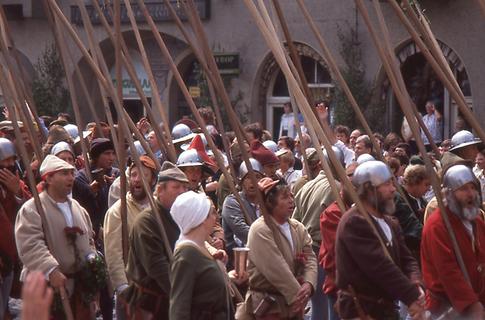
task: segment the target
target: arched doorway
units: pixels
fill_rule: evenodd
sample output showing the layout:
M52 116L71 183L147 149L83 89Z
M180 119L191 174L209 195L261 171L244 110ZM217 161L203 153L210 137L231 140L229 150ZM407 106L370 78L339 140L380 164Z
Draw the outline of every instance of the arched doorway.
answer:
M265 69L262 74L261 79L260 100L259 104L264 107L265 121L265 127L273 134L273 138L277 139L279 131L280 119L283 112L283 105L290 100L289 92L286 80L283 73L271 54L266 58ZM311 92L315 100L330 100L334 86L330 74L322 57L312 48L304 44L296 43L297 50L301 58L301 64Z
M455 103L451 98L449 92L443 85L424 56L414 42L409 42L401 48L397 50L397 57L400 63L400 68L408 91L412 99L421 113L425 114L425 105L428 100L432 100L435 104L438 110L443 116L443 139L450 138L453 133L460 129L466 128L466 124L461 121L462 117ZM473 101L468 76L464 65L459 57L452 49L442 42L438 41L441 49L453 72L470 108L473 108ZM387 122L391 131L399 132L403 117L403 115L387 79L385 79L384 84L388 114Z

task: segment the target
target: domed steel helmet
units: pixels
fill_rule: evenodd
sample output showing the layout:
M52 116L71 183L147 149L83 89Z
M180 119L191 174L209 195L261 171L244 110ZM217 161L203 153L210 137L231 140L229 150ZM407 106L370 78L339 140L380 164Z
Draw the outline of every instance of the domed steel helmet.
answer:
M264 175L264 170L262 165L260 162L253 158L249 158L249 161L253 170L253 171L258 172ZM239 173L238 178L241 180L243 180L248 173L249 172L245 162L243 161L240 166L239 169Z
M263 146L270 150L274 153L276 153L278 151L278 147L277 143L272 140L267 140L263 142Z
M13 143L9 140L5 138L0 138L0 161L4 160L11 157L16 156L15 147Z
M377 160L371 155L366 153L365 154L361 154L357 159L356 161L358 165L360 165L368 161L373 161Z
M171 133L174 145L175 144L181 142L188 141L186 140L191 140L195 135L187 125L181 123L174 126Z
M332 144L332 149L336 157L340 162L343 167L345 164L344 159L344 155L342 151L337 147L333 145ZM322 146L323 153L326 159L330 162L327 152L327 150Z
M362 186L367 182L371 182L372 186L376 187L390 180L393 176L388 166L384 162L383 161L372 161L368 161L358 166L355 170L352 178L352 182L357 189Z
M453 135L451 139L451 147L449 151L453 151L467 146L481 144L481 140L476 138L475 137L470 131L465 130L461 130Z
M466 184L471 182L475 184L479 190L479 183L476 177L470 168L465 165L459 164L450 167L445 173L443 177L443 183L442 181L443 186L449 190L454 191L458 189Z
M204 164L197 151L197 150L193 149L189 149L181 153L178 158L176 163L177 167L202 166Z
M79 136L78 131L78 127L76 125L72 124L68 124L64 126L64 128L68 133L70 135L72 139L76 139Z

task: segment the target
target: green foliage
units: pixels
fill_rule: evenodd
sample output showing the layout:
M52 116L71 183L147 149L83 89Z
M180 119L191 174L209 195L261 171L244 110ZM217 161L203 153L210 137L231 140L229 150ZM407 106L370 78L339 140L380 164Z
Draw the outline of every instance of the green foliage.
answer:
M345 65L341 71L344 79L348 85L353 95L361 109L364 113L370 101L372 90L371 84L365 78L365 67L362 60L362 53L361 44L358 38L358 30L349 26L347 31L344 32L339 26L338 31L338 35L340 42L340 46L339 51L344 61ZM349 102L342 88L336 83L336 87L334 99L335 110L334 115L336 124L340 124L345 125L351 128L361 127Z
M66 112L70 113L71 109L71 104L69 92L65 86L65 75L60 58L54 43L46 46L42 54L34 66L34 74L32 86L33 98L40 115L47 115L54 116L61 112Z

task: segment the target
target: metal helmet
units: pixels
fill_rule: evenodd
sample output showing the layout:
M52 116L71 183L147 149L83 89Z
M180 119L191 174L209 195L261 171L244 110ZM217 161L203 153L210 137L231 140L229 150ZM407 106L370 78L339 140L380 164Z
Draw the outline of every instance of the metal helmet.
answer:
M453 151L458 149L461 148L472 145L477 145L481 143L481 140L476 138L475 137L470 131L465 130L461 130L454 134L451 139L451 147L449 151Z
M332 145L332 149L336 157L340 162L342 166L345 166L344 154L343 153L339 147ZM327 150L322 146L323 153L327 161L330 163L329 157L327 153Z
M202 166L204 164L197 151L197 150L193 149L189 149L181 153L178 158L176 163L177 167Z
M356 160L357 164L360 165L368 161L375 161L376 159L371 155L367 153L363 154L361 154Z
M459 164L450 167L445 173L443 177L443 186L449 190L454 191L458 189L466 184L471 182L475 184L479 190L479 183L476 177L470 168L463 164Z
M70 135L72 139L76 139L79 135L78 131L78 127L76 125L72 124L68 124L64 126L64 128L68 133Z
M357 189L362 186L367 182L371 182L372 186L376 187L390 180L393 176L388 166L384 162L375 160L373 161L368 161L358 166L355 170L352 178L352 182Z
M278 147L277 143L272 140L267 140L263 142L263 146L270 150L274 153L276 153L278 151Z
M186 140L191 140L195 135L187 125L181 123L174 126L171 133L174 145L175 144L181 142L188 141Z
M16 156L15 147L13 143L9 140L5 138L0 138L0 161L4 160L11 157Z
M258 172L264 175L264 170L262 164L257 160L253 158L249 158L249 161L253 170L253 171ZM243 180L248 173L249 171L247 167L245 162L243 161L240 166L239 169L238 179Z

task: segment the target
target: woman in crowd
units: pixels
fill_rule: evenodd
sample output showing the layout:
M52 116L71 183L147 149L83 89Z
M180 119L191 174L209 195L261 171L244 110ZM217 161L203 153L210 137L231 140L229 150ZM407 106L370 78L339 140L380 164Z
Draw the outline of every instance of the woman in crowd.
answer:
M268 320L269 319L302 319L305 307L314 291L317 277L317 262L311 246L312 240L304 226L299 222L290 218L294 208L294 200L289 188L283 181L274 181L269 178L263 178L259 183L259 187L264 196L265 209L267 213L254 222L250 229L248 239L248 245L250 249L248 270L249 276L249 290L246 296L245 304L241 311L251 318Z
M189 319L206 320L225 320L230 318L231 312L231 299L226 288L226 278L218 263L206 249L205 241L212 231L217 217L215 207L206 195L189 191L178 196L171 208L171 215L179 227L181 234L174 251L171 276L171 284L169 318L180 320Z

